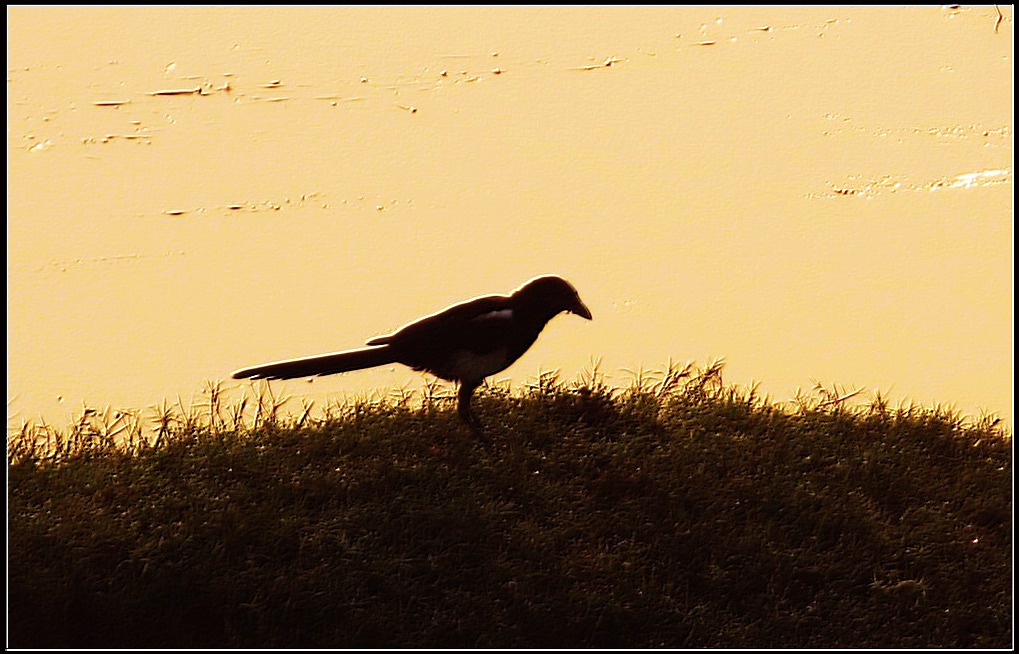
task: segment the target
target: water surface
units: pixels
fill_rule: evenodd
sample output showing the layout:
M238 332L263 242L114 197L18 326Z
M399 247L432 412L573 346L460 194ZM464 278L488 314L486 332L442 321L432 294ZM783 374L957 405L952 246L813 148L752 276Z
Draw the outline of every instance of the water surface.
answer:
M724 356L728 379L785 400L814 382L882 391L894 401L953 404L971 415L986 410L1012 417L1013 8L994 7L309 8L112 8L8 7L8 423L41 416L59 425L86 405L140 408L180 395L186 404L204 385L244 365L347 348L464 298L512 289L536 274L557 273L573 281L596 318L590 323L563 316L501 378L518 385L551 368L570 378L597 358L612 383L627 384L632 370ZM319 401L380 389L421 386L422 375L395 367L285 385L291 394Z

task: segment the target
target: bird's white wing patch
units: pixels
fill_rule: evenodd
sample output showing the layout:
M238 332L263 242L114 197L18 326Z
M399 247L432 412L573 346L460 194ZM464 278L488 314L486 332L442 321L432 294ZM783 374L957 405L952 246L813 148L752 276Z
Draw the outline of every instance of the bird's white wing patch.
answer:
M480 314L471 320L473 321L488 320L512 320L513 316L513 311L509 308L505 309L490 311Z

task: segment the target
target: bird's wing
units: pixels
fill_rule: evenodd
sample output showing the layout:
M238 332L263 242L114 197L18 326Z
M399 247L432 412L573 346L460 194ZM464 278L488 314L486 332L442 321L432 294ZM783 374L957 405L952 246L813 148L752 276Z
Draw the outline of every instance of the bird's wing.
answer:
M395 361L389 347L369 347L359 349L275 362L238 370L231 375L236 379L246 378L257 379L286 379L309 376L327 375L384 365Z
M477 298L454 305L440 312L422 318L403 327L392 334L375 338L367 342L368 346L388 344L400 349L418 344L430 344L434 349L444 344L476 352L485 352L499 346L499 336L506 332L513 320L511 298L500 295L491 295Z

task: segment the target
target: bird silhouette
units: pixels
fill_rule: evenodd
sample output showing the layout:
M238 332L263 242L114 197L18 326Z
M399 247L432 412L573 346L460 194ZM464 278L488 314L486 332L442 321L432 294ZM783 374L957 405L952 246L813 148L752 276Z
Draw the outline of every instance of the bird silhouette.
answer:
M425 371L445 380L458 383L458 414L475 434L482 434L481 424L473 414L470 405L473 392L486 378L507 368L528 350L548 322L560 313L569 312L591 321L592 315L573 286L562 277L546 275L531 279L509 295L489 295L462 302L408 324L395 332L368 340L363 348L275 362L242 369L231 374L234 379L286 379L310 376L323 376L400 362L418 371Z

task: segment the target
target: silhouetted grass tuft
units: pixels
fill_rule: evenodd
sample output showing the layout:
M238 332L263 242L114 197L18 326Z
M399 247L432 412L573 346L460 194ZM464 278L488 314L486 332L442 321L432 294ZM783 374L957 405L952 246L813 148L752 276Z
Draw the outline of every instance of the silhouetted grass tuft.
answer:
M972 422L945 408L892 407L879 395L869 405L849 404L854 392L820 386L787 406L775 405L752 390L725 386L720 363L635 372L629 389L610 388L595 368L573 384L543 373L522 394L494 385L481 390L475 402L487 439L470 437L441 387L429 385L419 399L404 390L387 402L359 400L284 417L284 399L266 386L228 407L217 384L209 384L195 407L163 404L148 418L137 412L91 411L66 432L31 424L9 435L9 645L15 647L986 647L1011 647L1011 436L990 416Z

